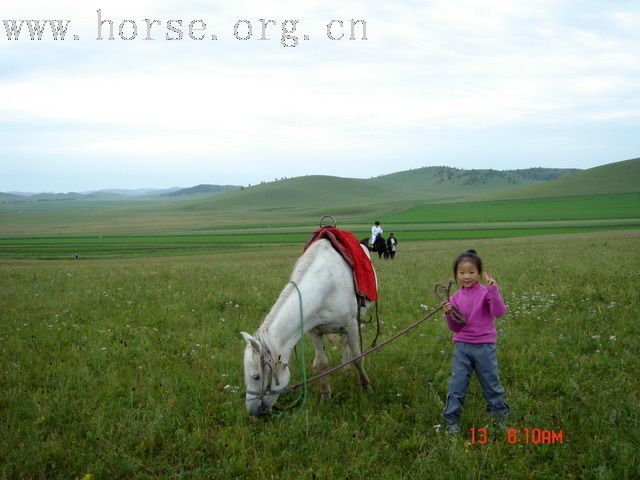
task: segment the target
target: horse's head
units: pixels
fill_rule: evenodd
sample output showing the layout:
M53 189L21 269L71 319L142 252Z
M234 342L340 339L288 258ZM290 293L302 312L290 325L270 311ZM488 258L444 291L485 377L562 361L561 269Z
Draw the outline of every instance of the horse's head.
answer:
M240 332L246 342L244 356L244 376L246 388L246 396L245 401L247 410L251 415L260 416L270 413L279 396L286 388L290 380L290 373L287 362L282 361L281 356L272 351L261 338L252 336L245 332Z

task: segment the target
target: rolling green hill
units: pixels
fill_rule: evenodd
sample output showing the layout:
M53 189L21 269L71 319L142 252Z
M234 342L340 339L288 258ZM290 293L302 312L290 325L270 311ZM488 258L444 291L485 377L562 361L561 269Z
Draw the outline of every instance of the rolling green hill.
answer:
M464 198L482 194L499 192L542 182L579 172L577 169L563 169L535 168L523 170L500 171L488 169L482 170L465 170L441 166L409 170L379 177L370 181L375 190L379 189L394 198L405 200L448 200Z
M188 188L184 188L160 194L159 197L168 197L172 198L183 197L208 196L217 195L238 189L241 187L228 185L221 185L202 184Z
M168 212L212 213L222 218L242 216L258 223L277 224L291 222L304 222L308 219L331 212L347 221L358 221L364 216L383 214L388 215L426 204L499 198L548 197L563 191L556 188L543 188L548 184L569 185L560 195L590 195L594 193L622 193L640 191L640 181L633 190L633 179L640 175L640 159L620 162L584 171L565 169L534 169L507 171L483 170L463 170L446 167L428 167L401 172L369 179L354 179L324 176L311 176L288 179L243 189L214 197L208 197L165 207ZM528 193L534 192L539 188L539 194ZM594 184L600 187L594 191Z
M551 197L575 195L585 195L640 192L640 158L627 160L596 167L559 178L522 187L494 193L490 198L530 198Z
M315 225L321 215L335 215L341 226L366 231L364 227L376 218L392 224L422 225L429 229L434 223L469 222L476 218L478 222L553 221L588 221L610 219L640 219L640 206L635 192L640 192L640 158L581 171L558 169L532 169L501 172L493 170L462 170L445 167L429 167L368 179L354 179L324 176L309 176L281 180L211 196L179 200L163 197L119 201L87 200L81 202L69 200L0 204L0 237L27 236L167 234L218 234L252 230L256 233L293 231ZM565 200L545 201L559 196ZM469 217L470 211L483 213Z
M311 209L318 213L326 212L329 207L341 213L363 213L363 204L368 212L371 205L386 205L385 209L394 210L408 202L440 201L467 198L479 194L499 192L512 189L516 185L524 186L545 181L549 178L557 178L579 171L564 169L532 169L501 172L493 170L464 170L447 167L426 167L368 179L359 179L324 176L308 176L282 180L240 190L213 198L209 197L174 207L182 210L254 212L258 211L307 212Z

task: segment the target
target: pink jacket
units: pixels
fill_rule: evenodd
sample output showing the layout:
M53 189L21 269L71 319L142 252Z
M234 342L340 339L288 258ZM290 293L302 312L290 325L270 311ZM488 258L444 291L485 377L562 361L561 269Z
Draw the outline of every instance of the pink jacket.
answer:
M451 304L457 308L467 321L467 325L462 325L454 321L450 315L445 314L449 328L454 332L452 340L470 343L496 343L497 334L495 324L495 319L505 314L507 308L501 296L497 284L489 287L479 283L470 288L461 288L450 298Z

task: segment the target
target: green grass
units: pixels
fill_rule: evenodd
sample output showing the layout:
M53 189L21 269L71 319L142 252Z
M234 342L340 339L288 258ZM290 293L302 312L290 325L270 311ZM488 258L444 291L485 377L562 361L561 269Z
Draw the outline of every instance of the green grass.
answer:
M470 444L469 428L482 428L488 423L478 382L473 380L462 419L463 434L451 440L439 429L451 354L450 334L439 316L367 359L366 366L375 391L370 396L359 393L354 372L344 371L332 376L334 399L323 403L315 385L304 408L259 422L248 417L243 401L241 330L255 331L283 287L300 252L299 246L275 246L259 251L237 251L206 255L75 261L0 260L0 477L5 478L146 478L403 478L580 478L631 479L640 477L639 356L638 232L599 233L504 239L402 242L395 262L374 261L380 282L382 339L425 314L424 305L434 306L433 284L449 279L452 258L466 248L476 248L499 283L510 312L498 321L500 373L513 411L512 426L563 431L564 443L551 445L509 445L505 435L489 427L488 444ZM339 350L329 343L326 351L337 362ZM364 328L365 345L373 338L373 328ZM294 398L291 394L280 401L283 406Z
M69 258L79 254L82 258L199 253L240 245L258 247L271 244L304 244L315 227L320 216L307 213L306 217L287 214L286 210L274 209L273 216L257 220L258 212L226 217L222 214L207 214L197 210L174 213L170 208L183 208L188 204L146 205L142 207L138 202L78 202L74 203L41 203L22 205L3 205L0 211L0 257ZM360 238L368 237L372 219L380 219L386 232L394 231L399 239L412 240L471 238L494 238L613 229L637 229L640 225L640 193L474 202L465 202L421 205L397 204L394 211L372 213L376 206L369 206L371 216L355 214L352 210L344 218L329 207L315 207L336 216L339 227L353 231Z
M575 220L640 218L640 193L626 194L575 196L556 198L541 198L494 201L421 205L396 214L380 217L386 223L408 223L417 222L424 223L489 222Z
M246 233L237 229L220 232L216 235L198 234L181 235L70 237L0 238L0 258L76 259L107 258L205 254L215 252L239 250L247 252L264 251L279 245L297 245L301 250L308 240L313 228L281 228L275 233L259 233L251 229ZM548 222L530 222L434 224L419 224L389 225L402 242L429 240L527 237L540 235L640 229L640 220L633 219L628 221ZM353 231L362 239L369 235L366 231Z

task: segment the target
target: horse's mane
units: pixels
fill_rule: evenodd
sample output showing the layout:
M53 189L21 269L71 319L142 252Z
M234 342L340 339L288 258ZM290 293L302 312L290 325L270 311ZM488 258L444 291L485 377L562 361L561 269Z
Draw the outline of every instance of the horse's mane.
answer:
M291 274L289 281L282 291L276 302L273 306L260 327L258 332L264 332L268 327L281 309L283 305L288 298L294 288L291 282L298 282L304 275L317 256L318 254L318 250L322 244L329 241L323 241L325 242L317 241L310 245L308 249L304 253L297 261Z

